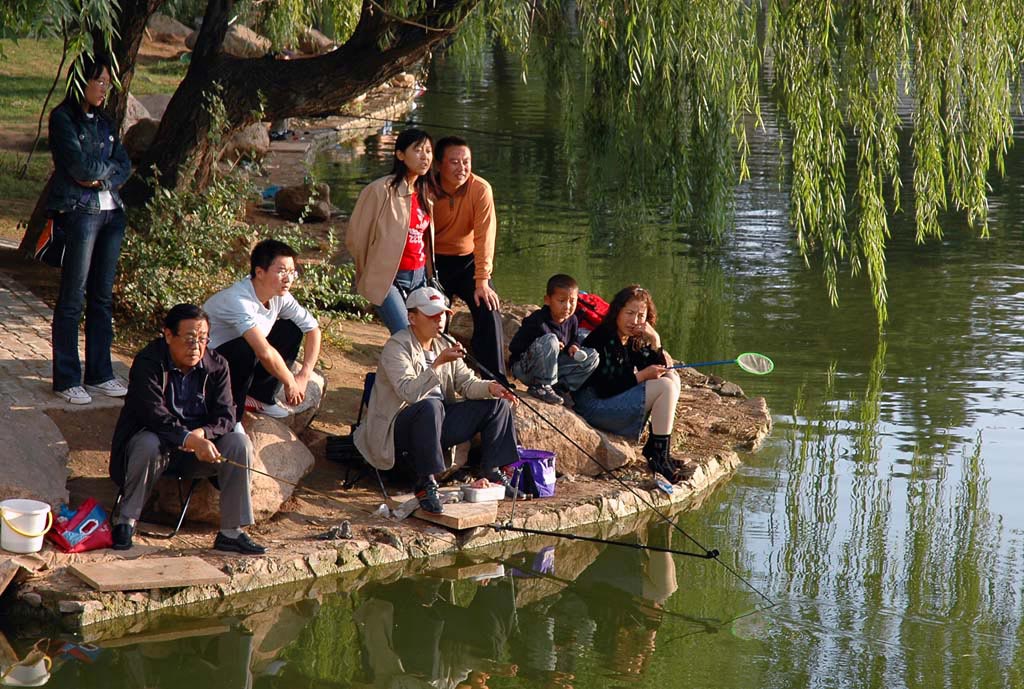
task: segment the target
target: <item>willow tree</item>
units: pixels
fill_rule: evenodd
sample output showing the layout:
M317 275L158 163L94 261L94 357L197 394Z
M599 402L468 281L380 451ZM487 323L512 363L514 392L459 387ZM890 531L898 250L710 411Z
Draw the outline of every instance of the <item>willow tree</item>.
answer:
M885 252L893 212L913 212L918 242L941 236L940 212L957 211L984 236L987 232L987 182L993 166L1000 172L1012 135L1011 114L1019 107L1024 34L1024 0L651 0L119 0L11 0L22 9L56 8L98 12L97 4L113 4L118 17L116 34L99 26L91 33L112 43L128 87L146 19L160 8L203 13L204 19L188 72L170 103L142 173L158 172L163 183L173 186L186 160L196 161L200 182L218 154L210 144L211 117L201 103L216 89L221 97L228 130L240 128L260 117L314 116L338 111L359 94L420 60L441 44L495 40L537 56L560 88L573 174L625 173L624 205L642 203L655 179L670 179L674 219L688 218L702 236L715 241L727 236L732 191L746 176L747 130L760 124L760 99L775 97L789 134L782 158L791 182L791 223L804 258L821 262L834 303L838 271L866 272L881 324L886 319ZM308 60L234 59L219 49L231 18L241 14L281 46L310 21L332 27L340 49ZM909 195L899 188L900 140L912 148L913 188ZM123 115L124 95L112 98L109 108ZM762 72L772 87L770 95L757 92Z

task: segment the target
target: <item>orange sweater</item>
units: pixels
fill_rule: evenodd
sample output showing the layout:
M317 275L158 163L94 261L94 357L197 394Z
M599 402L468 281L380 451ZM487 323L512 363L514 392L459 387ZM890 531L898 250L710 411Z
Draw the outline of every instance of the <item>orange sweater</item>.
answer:
M491 185L485 180L473 174L453 195L443 194L435 202L433 209L435 232L435 254L464 256L474 254L475 279L490 279L492 270L496 231L496 220Z

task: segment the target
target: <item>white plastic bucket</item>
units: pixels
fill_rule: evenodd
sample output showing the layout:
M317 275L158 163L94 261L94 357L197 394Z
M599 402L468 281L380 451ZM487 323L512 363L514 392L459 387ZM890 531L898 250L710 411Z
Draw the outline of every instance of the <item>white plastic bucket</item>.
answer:
M14 553L37 553L42 547L43 537L52 525L52 513L48 504L40 501L25 499L10 499L0 502L0 548Z
M48 656L35 654L34 655L11 667L0 676L0 684L7 686L41 686L46 684L50 678L52 662Z

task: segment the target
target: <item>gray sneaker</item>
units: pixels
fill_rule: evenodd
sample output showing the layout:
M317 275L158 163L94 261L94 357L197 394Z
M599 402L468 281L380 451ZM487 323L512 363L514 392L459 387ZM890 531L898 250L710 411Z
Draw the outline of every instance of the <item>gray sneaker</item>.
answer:
M55 391L55 395L74 405L85 405L92 403L92 398L86 390L81 386L74 386L63 390Z
M115 378L95 385L85 384L85 389L92 394L103 395L110 397L122 397L126 396L128 391L126 386L119 379Z
M533 385L528 388L527 392L533 397L549 404L560 405L564 404L564 399L554 391L550 385Z

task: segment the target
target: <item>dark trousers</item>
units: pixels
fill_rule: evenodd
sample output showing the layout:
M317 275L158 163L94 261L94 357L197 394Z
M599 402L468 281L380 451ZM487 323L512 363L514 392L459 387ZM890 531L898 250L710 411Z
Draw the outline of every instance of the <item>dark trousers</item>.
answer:
M481 467L485 472L517 461L518 455L511 405L502 400L469 400L447 403L437 398L427 398L413 404L400 412L395 420L394 435L396 462L411 462L419 480L445 470L444 449L466 442L480 432L483 449Z
M254 351L242 336L221 344L216 350L228 361L230 374L233 399L236 405L236 420L241 421L244 416L246 395L266 404L273 404L281 383L260 364ZM268 342L281 356L289 367L295 361L303 339L303 333L291 320L278 320L267 337Z
M440 255L436 256L437 274L446 295L451 301L456 295L465 302L469 308L473 319L473 332L470 345L474 356L482 366L487 368L492 376L501 381L507 381L504 357L503 329L500 311L493 311L484 303L477 305L474 298L475 286L475 259L471 254L466 256L452 256Z
M60 391L84 384L100 384L114 378L111 360L111 346L113 338L112 311L112 290L126 222L125 214L120 209L95 213L76 211L61 214L60 220L66 235L66 245L58 295L52 321L53 390ZM85 363L84 382L78 344L79 326L84 308L85 314Z

